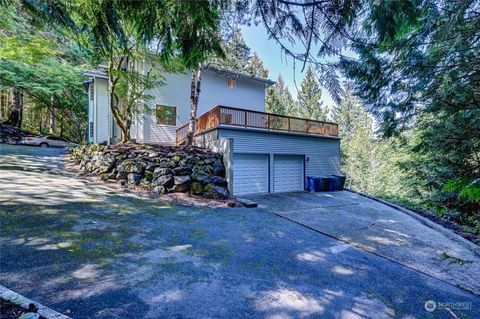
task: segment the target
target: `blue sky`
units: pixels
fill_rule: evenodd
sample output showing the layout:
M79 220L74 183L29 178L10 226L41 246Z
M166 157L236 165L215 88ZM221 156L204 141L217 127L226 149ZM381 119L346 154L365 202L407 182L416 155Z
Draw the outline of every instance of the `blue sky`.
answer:
M250 26L242 26L242 34L247 45L258 54L269 71L269 79L276 80L280 73L281 74L289 88L290 91L295 99L297 94L297 87L299 88L304 75L301 71L302 63L298 61L296 62L295 73L294 71L293 62L291 57L287 57L282 53L279 45L273 40L268 39L267 31L261 24L257 26L253 24ZM325 88L322 88L322 100L324 101L324 105L329 107L335 104ZM301 52L300 46L297 51Z

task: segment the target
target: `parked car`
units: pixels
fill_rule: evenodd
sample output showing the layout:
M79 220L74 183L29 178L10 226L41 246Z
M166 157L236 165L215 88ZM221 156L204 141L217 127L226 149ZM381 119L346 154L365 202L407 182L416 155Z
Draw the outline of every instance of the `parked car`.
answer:
M19 144L36 146L45 147L68 147L77 146L78 144L73 143L65 139L60 137L50 136L29 136L22 138Z

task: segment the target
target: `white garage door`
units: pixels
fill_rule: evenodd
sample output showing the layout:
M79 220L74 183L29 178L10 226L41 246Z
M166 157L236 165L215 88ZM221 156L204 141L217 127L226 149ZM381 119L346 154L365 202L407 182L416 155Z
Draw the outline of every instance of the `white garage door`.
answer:
M257 154L235 153L233 161L233 191L235 195L261 193L268 193L269 160L268 154Z
M274 185L273 192L279 192L304 191L304 156L292 155L274 155Z

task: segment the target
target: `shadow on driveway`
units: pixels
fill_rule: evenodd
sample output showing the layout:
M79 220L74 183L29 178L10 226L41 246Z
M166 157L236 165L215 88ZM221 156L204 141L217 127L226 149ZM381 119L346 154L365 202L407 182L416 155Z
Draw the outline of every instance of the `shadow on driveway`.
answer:
M429 317L423 306L427 300L442 302L466 302L467 308L450 310L460 317L469 318L480 317L480 302L478 297L447 284L313 231L279 217L263 209L215 209L173 206L156 201L129 196L60 172L61 156L43 157L39 154L16 154L2 149L0 173L1 200L0 213L1 246L0 283L5 286L75 318L236 318L240 317L263 318L298 318L311 317L334 318L392 318ZM434 318L452 318L449 310L437 308ZM42 160L49 169L37 169Z

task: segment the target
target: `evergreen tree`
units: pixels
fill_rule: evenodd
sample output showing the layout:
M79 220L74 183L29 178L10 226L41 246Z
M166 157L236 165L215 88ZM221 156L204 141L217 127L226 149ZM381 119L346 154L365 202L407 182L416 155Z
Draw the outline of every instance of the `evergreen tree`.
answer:
M282 115L291 115L295 113L295 102L284 81L280 74L275 84L268 88L266 94L266 112Z
M255 51L252 57L251 56L250 62L246 69L247 74L263 78L268 78L268 69L264 66L263 62L260 58L256 52Z
M404 164L418 183L415 188L421 201L431 203L427 205L445 214L450 211L453 219L473 221L480 232L480 159L478 151L480 144L480 109L478 101L480 94L480 57L478 53L478 35L480 31L480 19L477 11L478 1L445 1L433 6L424 2L371 2L366 19L369 29L358 29L353 47L357 54L357 59L343 58L341 62L347 75L355 82L355 92L369 107L369 111L375 115L384 136L394 136L406 132L411 139L408 144L411 159Z
M301 84L301 90L297 93L298 109L298 116L314 120L325 121L327 116L327 113L324 108L321 99L321 89L319 83L315 80L314 71L310 65L307 69L305 76Z
M223 60L226 69L233 70L240 72L245 72L247 68L250 63L250 49L245 42L244 38L239 29L234 33L234 35L232 39L224 48L226 59Z
M28 16L15 4L0 8L0 13L3 18L0 22L0 43L0 89L11 91L13 96L10 100L14 110L6 124L20 126L26 130L44 134L47 127L50 134L64 136L75 141L80 141L85 138L86 126L86 96L84 88L80 85L83 79L83 74L87 67L84 55L79 51L77 46L56 31L44 26L33 25Z
M361 103L351 92L347 86L346 95L339 104L333 107L332 114L332 121L338 123L341 139L341 170L347 177L347 187L367 194L395 200L412 198L412 189L409 184L409 179L406 172L401 167L402 163L406 161L408 157L406 150L398 138L392 138L385 140L375 138L373 127L373 119L366 111ZM409 204L413 203L410 199Z
M347 141L352 138L352 137L357 130L362 129L370 131L372 128L372 120L360 102L353 94L350 88L347 87L344 98L342 98L341 102L332 108L331 116L331 120L339 125L339 136L343 139Z
M130 129L133 113L150 107L146 101L149 97L147 91L157 85L160 76L156 71L160 65L165 70L172 70L178 65L174 62L180 62L183 67L194 70L192 80L191 114L195 117L200 87L200 68L210 55L215 54L222 55L219 27L220 23L220 3L206 0L188 1L138 1L83 0L81 5L59 0L25 1L20 4L38 21L49 22L71 39L81 45L84 50L90 52L96 62L105 62L108 68L110 110L122 133L122 142L130 141ZM146 70L136 67L135 61L145 61ZM193 135L193 126L189 125L189 136ZM190 123L195 121L190 118Z

